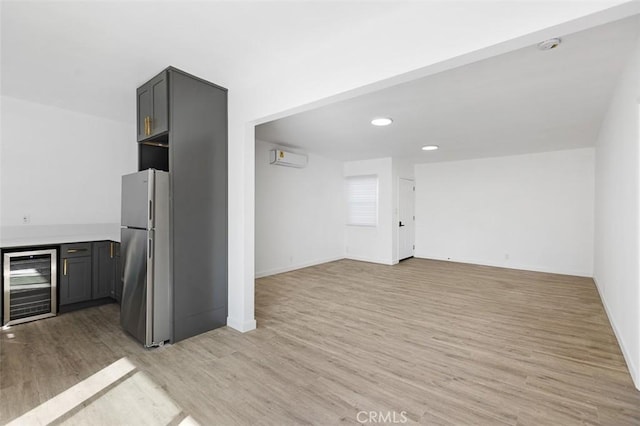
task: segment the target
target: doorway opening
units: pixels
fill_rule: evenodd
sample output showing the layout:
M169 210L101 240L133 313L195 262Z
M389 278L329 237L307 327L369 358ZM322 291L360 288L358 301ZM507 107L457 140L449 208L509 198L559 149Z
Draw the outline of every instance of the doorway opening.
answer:
M398 260L401 261L414 256L415 248L415 184L414 180L399 178L398 216L399 220L398 241Z

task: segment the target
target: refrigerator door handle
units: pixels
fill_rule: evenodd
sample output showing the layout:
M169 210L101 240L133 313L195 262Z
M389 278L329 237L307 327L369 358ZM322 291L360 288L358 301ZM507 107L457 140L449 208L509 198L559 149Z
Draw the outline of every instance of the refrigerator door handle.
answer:
M149 200L149 222L152 223L153 223L153 200Z
M154 316L154 283L155 278L153 265L154 261L153 257L154 241L153 231L149 231L148 238L148 250L146 294L147 298L146 321L146 339L145 346L148 347L154 345L155 341L153 332L154 328L153 320Z

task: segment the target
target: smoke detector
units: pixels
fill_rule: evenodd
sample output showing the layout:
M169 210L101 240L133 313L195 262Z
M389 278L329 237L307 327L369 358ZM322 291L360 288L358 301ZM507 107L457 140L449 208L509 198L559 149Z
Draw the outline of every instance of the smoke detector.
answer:
M561 44L561 39L559 38L553 38L544 41L538 44L538 49L543 51L550 50L551 50L557 47Z

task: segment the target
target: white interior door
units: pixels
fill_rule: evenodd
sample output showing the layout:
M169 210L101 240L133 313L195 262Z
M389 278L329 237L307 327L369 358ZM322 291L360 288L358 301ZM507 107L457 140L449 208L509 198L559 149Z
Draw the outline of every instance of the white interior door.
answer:
M400 178L399 183L399 261L414 256L415 230L415 222L414 209L415 201L414 180Z

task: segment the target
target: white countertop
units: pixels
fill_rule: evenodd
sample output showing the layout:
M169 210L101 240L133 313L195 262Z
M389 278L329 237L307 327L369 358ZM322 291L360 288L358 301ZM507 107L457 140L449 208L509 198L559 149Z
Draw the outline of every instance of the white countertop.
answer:
M101 224L86 224L44 225L29 225L0 227L0 247L4 248L25 246L50 245L78 242L107 240L116 241L120 241L120 225L116 223L103 223Z

